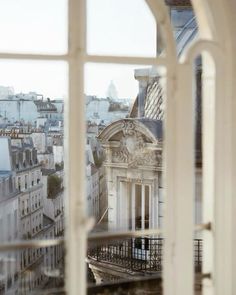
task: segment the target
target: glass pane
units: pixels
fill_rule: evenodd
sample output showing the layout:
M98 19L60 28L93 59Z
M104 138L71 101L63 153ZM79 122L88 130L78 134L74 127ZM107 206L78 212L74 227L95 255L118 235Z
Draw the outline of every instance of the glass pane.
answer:
M35 249L27 249L20 251L4 252L0 252L0 290L1 294L41 294L46 291L47 292L51 290L51 295L57 290L56 294L63 294L64 284L64 262L61 258L64 254L64 248L60 245L51 247Z
M142 193L141 189L142 189L141 185L135 185L135 229L137 230L142 228L142 218L143 220L142 211Z
M162 131L162 120L164 116L162 80L161 73L165 72L162 67L155 68L151 66L104 64L86 64L85 71L85 82L86 104L87 142L86 149L91 151L87 156L87 200L88 212L95 212L91 208L93 199L98 200L99 206L98 214L93 216L96 222L91 234L106 232L111 233L123 231L133 233L134 230L155 229L161 224L157 213L158 203L161 198L158 186L160 181L159 175L162 171L161 163ZM111 239L89 240L88 247L88 282L97 285L88 289L88 294L99 293L103 294L107 288L106 283L110 284L108 288L110 294L115 293L118 287L125 293L134 292L137 288L137 282L131 273L136 273L138 277L144 274L149 279L146 283L141 278L140 283L141 293L152 292L161 289L160 282L160 272L162 268L163 238L155 235L144 235L134 238L127 236L116 237ZM96 191L99 191L99 197L97 197ZM99 283L105 284L100 288ZM96 190L92 183L96 183ZM95 172L99 175L96 179ZM147 276L151 272L153 276ZM98 182L93 181L98 178Z
M160 67L142 66L87 64L85 70L86 116L88 126L87 133L87 143L96 155L100 155L98 170L100 174L98 187L100 192L99 200L102 204L99 211L100 218L96 219L93 232L106 230L111 233L122 230L147 229L163 228L163 221L165 213L165 205L163 177L163 121L165 117L165 96L166 90L165 69ZM143 235L137 238L123 237L110 239L102 238L98 241L90 240L88 246L88 281L96 284L88 291L104 294L108 289L111 294L119 289L125 293L132 292L158 292L162 294L159 282L162 274L164 239L163 234ZM195 237L192 242L195 267L199 266L202 253L201 243ZM180 34L179 41L180 51L192 40L185 29L186 19L179 29ZM115 112L111 116L112 105L124 103L124 98L131 102L125 116L118 116L121 107L116 107ZM121 54L119 49L110 49L109 45L102 51L97 50L91 53ZM151 272L154 277L156 289L153 291L150 277L146 287L140 275L147 277ZM91 126L96 126L97 130L95 141L91 142ZM132 272L139 276L139 283L132 281L136 275L128 275ZM122 54L132 54L127 49L125 41L120 41L127 51ZM187 11L184 13L189 15L189 8L180 8ZM178 24L173 19L173 26L177 28ZM194 28L190 26L194 34L196 33ZM104 104L105 100L108 105L105 109ZM94 195L88 193L88 199ZM100 227L103 222L107 227ZM200 287L197 281L196 288ZM86 164L92 166L93 162ZM92 112L89 105L92 104ZM119 28L123 25L119 24Z
M64 178L64 150L63 146L64 130L64 118L63 113L67 92L67 64L63 62L47 62L0 60L0 204L0 243L9 243L20 241L51 239L63 239L65 226L65 205ZM0 289L4 290L3 294L15 294L15 290L19 290L19 294L30 294L34 291L45 288L55 288L63 286L64 276L64 248L60 245L51 247L36 249L29 248L18 251L0 253L0 271L2 264L3 274L0 278Z
M0 2L0 34L1 36L0 51L5 52L43 53L60 54L66 53L67 49L67 0L37 0L33 1L29 0L4 0Z
M125 65L116 65L100 64L88 63L85 67L85 83L86 105L86 120L92 122L98 123L100 122L106 125L116 120L127 117L131 109L138 92L139 87L137 79L134 78L135 72L135 66Z
M87 49L89 54L136 56L156 56L156 25L155 20L146 3L142 0L128 0L130 1L122 0L117 1L115 0L102 0L98 1L94 0L87 0Z
M171 20L174 36L176 40L177 52L178 55L181 55L188 44L197 36L198 30L195 14L194 14L193 10L185 7L177 7L175 6L170 9Z

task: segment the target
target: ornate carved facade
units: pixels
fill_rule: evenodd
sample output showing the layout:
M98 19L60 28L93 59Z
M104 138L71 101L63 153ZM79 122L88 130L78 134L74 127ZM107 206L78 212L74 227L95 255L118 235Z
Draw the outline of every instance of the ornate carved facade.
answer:
M118 228L143 228L148 222L148 227L160 225L158 206L160 199L161 176L162 158L162 122L157 120L131 118L117 121L106 127L99 136L99 138L106 152L106 159L105 163L106 169L108 188L108 205L109 209L108 216L109 229Z

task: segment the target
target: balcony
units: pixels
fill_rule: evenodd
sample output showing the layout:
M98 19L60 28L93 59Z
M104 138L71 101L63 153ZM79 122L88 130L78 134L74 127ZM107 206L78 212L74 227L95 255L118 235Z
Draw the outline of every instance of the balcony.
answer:
M58 208L55 212L54 216L55 218L61 214L61 210L59 209Z
M31 232L28 232L22 235L22 239L27 240L27 239L31 239L32 237L30 233Z
M55 232L55 237L65 236L64 235L64 230L62 230L58 231L56 234Z
M97 285L92 284L88 286L87 294L90 295L97 295L118 294L131 294L135 295L144 294L150 294L161 295L163 294L162 289L162 279L159 277L157 277L153 276L155 277L143 278L139 278L139 280L119 280L119 282L105 283Z
M94 247L89 248L88 253L88 257L93 264L97 262L104 263L108 263L125 269L131 271L136 272L140 272L157 273L162 271L163 249L164 244L164 240L160 238L146 238L133 238L111 242L104 244L100 246ZM198 239L194 239L194 254L195 272L200 274L202 263L202 240Z
M19 274L16 272L14 275L14 281L17 281L18 280Z
M5 290L5 286L4 282L0 282L0 294L4 294Z

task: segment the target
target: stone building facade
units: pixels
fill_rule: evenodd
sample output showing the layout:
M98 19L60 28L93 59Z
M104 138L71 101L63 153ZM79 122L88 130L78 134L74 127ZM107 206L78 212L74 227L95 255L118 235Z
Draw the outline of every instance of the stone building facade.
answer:
M19 217L19 205L18 200L21 193L17 189L15 185L15 175L10 171L4 171L0 169L0 234L0 243L8 242L16 240L20 238ZM13 252L0 252L0 294L14 294L18 288L19 284L20 260L20 254L17 252Z
M161 222L161 216L158 210L162 165L162 122L158 120L144 119L134 119L130 118L117 121L109 125L99 136L103 146L106 151L106 159L104 165L106 167L108 190L108 226L110 230L122 229L125 230L131 229L132 230L159 227Z
M43 182L42 167L39 163L37 156L37 151L33 144L32 138L28 136L12 133L11 136L0 136L0 233L0 242L12 242L16 240L47 239L59 238L63 236L64 232L64 196L62 189L55 200L53 200L52 217L47 216L48 212L48 207L45 203L45 198L47 198L47 183ZM27 294L36 288L41 289L46 284L54 282L55 269L62 271L62 266L64 253L62 245L53 247L32 249L25 249L21 251L0 253L0 294L13 294L17 291L21 294ZM62 178L64 174L63 170L58 172Z

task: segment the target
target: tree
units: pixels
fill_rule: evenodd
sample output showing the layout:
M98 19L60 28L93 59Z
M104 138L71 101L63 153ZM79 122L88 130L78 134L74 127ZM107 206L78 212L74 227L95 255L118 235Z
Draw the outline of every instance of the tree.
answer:
M56 197L58 193L62 190L62 179L56 175L54 174L48 176L48 189L47 187L48 198L52 198L52 199Z

